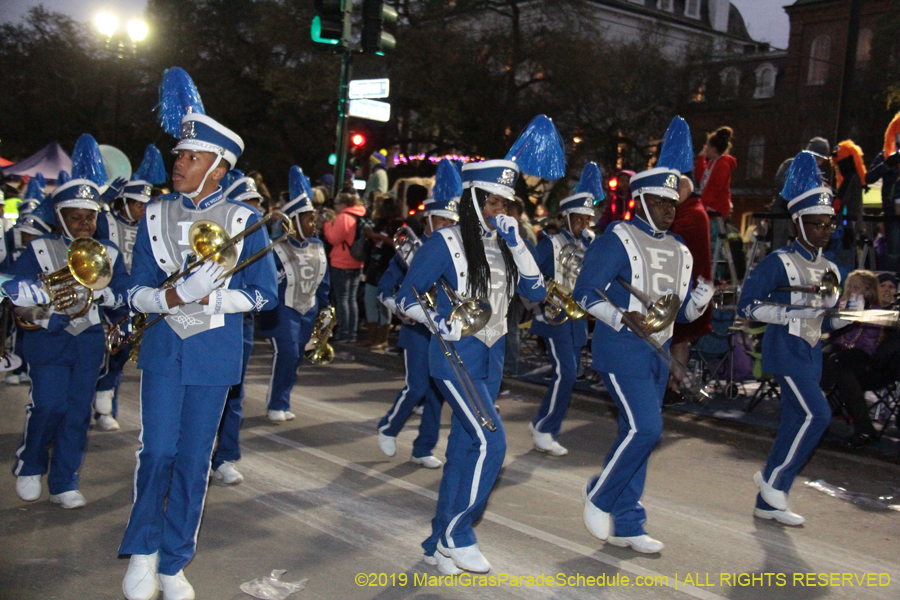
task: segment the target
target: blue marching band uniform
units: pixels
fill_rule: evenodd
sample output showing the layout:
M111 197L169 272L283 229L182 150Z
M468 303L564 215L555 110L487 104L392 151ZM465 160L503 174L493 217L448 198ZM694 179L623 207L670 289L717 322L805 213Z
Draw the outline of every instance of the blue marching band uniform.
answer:
M620 278L654 299L672 292L682 301L677 321L692 321L702 314L712 296L712 288L706 283L693 290L690 278L693 257L680 239L667 231L673 220L681 173L690 169L690 132L671 140L672 132L688 127L678 116L669 129L656 167L631 178L632 197L641 202L634 220L617 222L588 248L573 294L579 304L598 319L593 336L592 354L593 368L601 373L607 390L618 407L619 434L608 454L603 471L589 480L584 491L585 508L583 517L587 528L595 536L612 544L647 553L659 552L664 544L648 536L643 527L647 517L641 502L649 456L661 437L662 426L661 407L669 371L668 360L622 323L622 311L646 314L647 308L616 279ZM667 224L654 222L647 207L651 202L670 203L671 219ZM670 323L667 328L652 335L665 349L670 345L673 327ZM687 161L678 161L678 139L686 145ZM603 291L611 301L604 300L595 290Z
M582 349L587 344L588 328L586 319L566 319L562 324L554 324L547 321L542 310L538 310L532 320L531 333L541 336L544 340L551 363L551 379L540 407L529 427L531 432L535 449L556 456L566 455L569 451L557 441L575 383ZM562 284L571 293L574 287L577 273L570 270L575 266L561 265L561 252L568 246L574 246L583 254L594 239L594 233L586 226L576 232L577 238L573 236L572 216L579 215L594 216L594 204L603 200L602 179L599 169L595 163L589 163L585 168L573 195L563 199L560 203L559 210L563 223L560 233L544 237L535 248L536 261L544 277Z
M847 321L823 317L824 309L835 305L837 298L825 299L816 294L778 289L785 286L812 286L820 283L825 272L830 271L839 277L838 267L822 256L822 246L809 241L809 225L803 217L821 215L833 220L832 191L822 185L813 155L802 151L794 160L788 173L782 195L788 202L788 209L800 235L791 245L774 252L761 261L745 281L739 302L739 312L748 319L767 323L762 349L763 371L776 377L781 391L780 422L773 448L763 470L753 476L759 490L754 514L758 517L796 526L805 522L803 517L788 510L787 496L796 475L812 454L831 421L832 411L820 387L822 368L822 352L821 333L845 326ZM760 305L758 301L805 306L810 308L790 308Z
M154 145L149 145L144 160L130 181L124 184L119 192L111 185L111 190L121 202L121 207L100 213L95 234L96 239L109 239L121 250L126 268L130 275L134 247L141 215L132 214L133 204L148 205L152 196L152 185L163 183L165 179L161 155ZM114 431L119 429L116 418L118 405L118 390L125 364L129 361L130 344L123 347L116 353L107 353L97 382L94 406L97 423L101 430ZM121 320L127 320L130 313L128 305L115 310L103 310L101 317L109 328L115 325Z
M24 318L38 326L25 332L23 347L32 384L30 403L27 407L23 439L16 452L17 459L13 471L17 477L16 490L21 499L32 502L42 494L41 476L49 470L48 483L51 501L66 508L78 508L86 503L79 489L78 472L85 453L95 384L105 352L105 334L100 320L98 304L113 310L123 304L128 281L122 255L113 243L104 239L102 243L113 266L109 287L93 291L76 285L77 300L74 306L58 311L52 306L37 309ZM75 178L61 184L40 205L41 221L48 225L58 225L62 232L43 235L33 239L11 269L14 275L33 278L67 267L68 247L74 236L66 220L76 210L99 211L100 192L95 182L87 178L96 172L90 162L91 146L99 154L96 142L88 135L83 135L76 145L73 163ZM93 234L95 225L91 218L89 227L75 231ZM98 179L105 180L105 173Z
M290 410L290 395L296 381L296 372L304 357L304 350L313 333L319 311L327 306L330 287L326 257L323 242L313 235L303 236L302 214L314 219L315 209L312 204L312 191L308 179L296 165L290 172L290 200L281 211L294 222L295 236L275 247L275 263L278 275L278 306L261 314L261 335L270 338L274 352L272 371L267 398L268 418L274 422L291 420L296 417Z
M473 525L482 514L505 457L506 447L505 430L494 406L502 379L508 303L515 292L536 303L543 300L546 292L542 276L525 242L520 238L516 221L502 214L506 202L514 197L514 187L520 171L559 178L564 170L563 150L553 148L558 135L549 119L539 115L517 141L505 159L466 164L462 168L463 193L460 203L460 224L439 229L416 253L396 299L401 311L422 324L430 319L416 299L412 288L423 294L442 280L461 297L473 297L480 271L472 266L481 262L487 274L485 291L493 313L485 327L473 335L461 339L461 323L447 321L452 302L439 284L437 288L437 308L431 318L438 330L432 333L454 343L481 401L467 397L453 369L449 365L435 336L429 345L429 371L453 413L447 453L431 535L423 543L426 561L448 574L466 571L487 572L491 566L478 547ZM543 146L557 151L549 157L525 156L529 136L545 135L551 141ZM494 431L482 426L469 402L479 403L496 426ZM464 240L470 239L469 252L483 252L483 258L467 252ZM509 280L510 272L517 272L517 279ZM504 207L498 213L492 206Z
M386 455L393 456L396 452L396 439L414 409L421 404L423 408L418 437L413 441L412 462L428 468L439 468L443 463L432 454L439 437L442 396L429 370L429 349L432 334L426 325L409 319L400 313L402 322L397 345L404 350L405 383L391 407L378 424L378 445ZM423 214L426 225L426 233L420 241L425 244L436 229L435 218L447 219L448 225L459 221L458 205L462 190L462 183L456 167L447 159L443 159L438 165L432 197L425 201ZM408 271L407 261L413 260L415 252L410 256L405 256L398 252L392 259L378 286L378 298L395 314L399 313L394 295Z
M210 163L195 191L167 194L149 207L139 227L132 267L132 286L127 297L132 308L153 318L162 314L165 320L145 329L137 367L141 370L141 434L134 480L134 502L119 553L132 556L122 586L128 600L154 597L159 586L167 598L194 598L194 593L182 570L194 553L209 477L213 448L230 386L240 382L243 359L243 313L260 310L277 302L277 281L271 254L222 280L223 268L212 261L196 268L172 290L158 289L164 280L181 269L191 251L187 234L193 222L202 219L220 224L232 237L261 219L258 211L242 203L226 199L221 188L215 186L244 150L241 138L202 112L202 106L183 107L178 93L173 106L167 103L166 88L173 81L187 81L197 96L193 83L181 68L167 70L161 90L161 119L167 132L180 138L175 150L178 154L173 171L174 187L193 187L195 173ZM264 227L235 244L239 261L267 245L269 241Z

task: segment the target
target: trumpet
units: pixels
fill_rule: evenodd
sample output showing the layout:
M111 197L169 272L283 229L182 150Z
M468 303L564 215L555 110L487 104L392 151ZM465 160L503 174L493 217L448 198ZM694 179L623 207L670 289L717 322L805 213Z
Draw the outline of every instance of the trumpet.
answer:
M393 245L396 252L404 264L408 267L418 249L422 246L422 242L409 226L404 225L399 228L393 237Z
M274 246L287 240L294 233L293 222L281 213L266 213L263 218L232 237L223 227L211 221L201 220L193 223L188 232L188 238L195 257L200 257L188 261L188 266L183 270L170 276L161 284L160 289L168 289L174 287L177 281L186 275L193 269L213 259L227 270L218 279L224 280L241 270L263 258ZM237 242L264 226L272 218L271 214L282 220L284 234L239 263L236 248ZM114 332L115 328L111 328L107 336L107 348L116 348L118 352L127 345L131 343L130 359L136 362L142 338L146 330L167 315L161 314L148 321L145 315L138 313L134 321L131 334L123 338L120 331ZM117 336L118 340L109 338Z
M48 317L51 311L64 312L73 318L77 318L83 315L91 308L93 300L90 293L85 294L83 289L90 291L100 290L107 287L112 280L113 264L103 244L92 238L83 237L74 239L68 246L67 265L49 274L40 274L39 280L51 298L48 305L23 308L15 307L14 312L21 325L26 329L36 329L35 322ZM82 304L75 309L80 297Z
M330 364L334 358L334 349L328 342L331 336L336 323L334 307L330 306L319 312L316 320L311 340L314 344L314 348L304 354L306 359L314 365Z
M546 298L542 306L543 315L548 324L556 326L562 324L568 320L578 320L584 318L587 313L573 300L571 286L552 279L546 281ZM562 278L567 283L575 282L583 264L584 252L574 244L568 244L560 250L559 260Z
M792 286L778 286L775 291L780 291L799 292L817 295L823 298L836 298L840 292L838 276L834 271L828 270L823 274L819 284Z
M432 317L430 312L434 307L425 294L420 294L414 287L410 287L416 299L426 316L428 326L432 333L438 340L445 357L454 375L461 385L461 392L463 400L471 410L482 426L490 431L496 431L496 426L481 396L476 389L464 364L453 344L442 338L437 326ZM444 281L445 292L448 287Z

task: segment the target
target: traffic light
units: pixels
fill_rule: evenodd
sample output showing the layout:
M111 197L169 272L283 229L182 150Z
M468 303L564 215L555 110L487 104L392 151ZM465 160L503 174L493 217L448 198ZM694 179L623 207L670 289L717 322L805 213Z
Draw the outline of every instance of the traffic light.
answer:
M396 40L394 36L383 31L385 24L392 25L396 23L398 14L392 7L385 5L385 0L363 0L362 9L363 23L361 37L361 44L364 53L372 53L380 55L393 50L396 46Z
M360 147L365 145L366 140L365 136L359 133L357 133L352 135L350 140L351 144L354 148Z
M610 190L614 192L617 189L618 185L618 181L616 177L615 177L608 179L608 186Z
M354 169L359 168L363 161L365 150L366 138L364 134L357 132L351 132L349 139L349 165Z
M315 0L314 4L316 15L313 19L311 26L311 37L314 42L329 45L348 45L351 37L351 22L352 0Z

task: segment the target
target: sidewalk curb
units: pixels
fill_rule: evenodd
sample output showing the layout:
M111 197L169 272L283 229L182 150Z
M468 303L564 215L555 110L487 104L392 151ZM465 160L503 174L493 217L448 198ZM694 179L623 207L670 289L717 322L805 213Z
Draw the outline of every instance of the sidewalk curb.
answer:
M775 431L765 427L674 410L664 406L663 411L664 427L666 431L707 438L718 443L734 445L736 436L741 437L741 447L766 453L770 450L775 436ZM882 466L886 464L900 466L900 456L867 450L848 452L837 441L823 440L813 457L828 461L829 466L844 468L862 465L873 465ZM376 353L349 344L337 343L334 348L340 352L349 352L356 361L389 370L403 372L404 366L401 354ZM609 398L587 394L576 389L572 395L571 406L603 416L615 418L615 405ZM547 388L538 384L508 378L504 378L502 386L534 397L539 401Z

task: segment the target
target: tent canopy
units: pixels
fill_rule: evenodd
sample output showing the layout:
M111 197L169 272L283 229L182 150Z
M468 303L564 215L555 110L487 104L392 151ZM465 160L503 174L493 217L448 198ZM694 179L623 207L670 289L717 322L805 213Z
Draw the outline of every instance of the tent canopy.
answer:
M70 158L55 140L33 155L9 167L3 167L4 176L34 176L41 172L48 181L55 180L61 170L71 173L72 167L72 162Z

